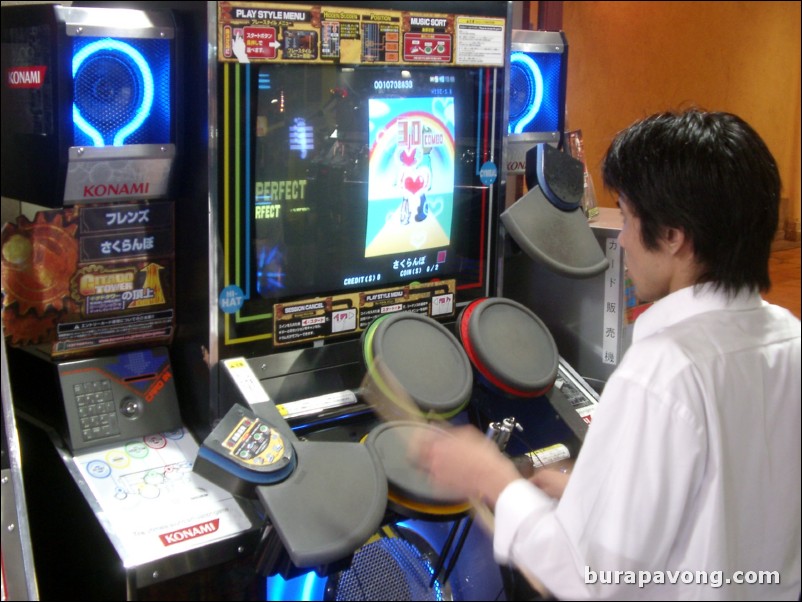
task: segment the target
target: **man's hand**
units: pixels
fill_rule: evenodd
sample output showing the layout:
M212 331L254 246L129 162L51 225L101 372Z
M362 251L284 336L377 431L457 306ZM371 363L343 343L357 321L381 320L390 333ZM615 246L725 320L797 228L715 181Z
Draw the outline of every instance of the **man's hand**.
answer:
M427 434L410 447L411 458L415 465L427 473L433 485L467 498L482 500L492 508L504 488L513 481L522 478L514 464L498 450L497 445L474 427L469 425L446 429L446 435Z
M560 499L562 496L571 474L565 469L556 469L546 467L538 470L531 476L529 480L548 495L553 498Z

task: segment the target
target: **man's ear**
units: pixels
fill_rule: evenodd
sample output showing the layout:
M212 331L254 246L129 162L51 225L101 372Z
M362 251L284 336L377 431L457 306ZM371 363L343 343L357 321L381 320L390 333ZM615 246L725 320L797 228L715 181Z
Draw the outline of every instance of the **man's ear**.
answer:
M681 252L688 252L693 253L693 250L690 239L686 235L683 229L674 227L669 227L664 229L662 238L667 250L675 255Z

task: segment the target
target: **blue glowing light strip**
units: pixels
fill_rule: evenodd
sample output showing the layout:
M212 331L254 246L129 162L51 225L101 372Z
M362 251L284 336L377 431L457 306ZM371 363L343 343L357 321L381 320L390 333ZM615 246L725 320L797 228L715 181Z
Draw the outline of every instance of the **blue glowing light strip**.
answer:
M131 46L121 41L110 39L104 39L87 45L74 55L72 66L72 75L74 80L80 67L86 59L96 52L107 50L116 51L124 54L129 57L140 70L143 86L143 99L132 120L124 126L115 134L112 142L112 146L122 146L127 137L138 129L149 115L152 107L154 96L154 85L153 76L149 65L142 55ZM102 135L90 124L84 119L75 103L73 103L73 121L77 127L93 140L94 146L105 146L105 141Z
M251 157L252 143L251 138L252 134L250 126L245 126L245 175L244 187L246 200L245 205L246 209L245 222L245 242L251 241L251 227L254 214L253 199L251 195ZM245 64L245 124L251 124L251 64ZM245 282L245 300L251 299L251 252L245 253L245 270L244 274Z
M534 79L535 89L535 97L534 102L530 105L529 110L516 124L514 128L514 133L518 134L522 133L524 127L530 123L537 114L541 106L543 98L543 78L539 67L535 61L528 55L517 51L510 56L510 61L519 63L531 74Z

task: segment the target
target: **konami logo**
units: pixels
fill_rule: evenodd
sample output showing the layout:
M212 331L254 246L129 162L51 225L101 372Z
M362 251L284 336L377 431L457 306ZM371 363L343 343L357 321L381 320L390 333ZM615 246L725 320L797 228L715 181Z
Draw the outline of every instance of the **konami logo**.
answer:
M101 184L85 185L83 189L83 198L91 198L133 195L144 195L149 193L149 182L142 182L132 183L119 183Z
M187 541L217 532L219 528L219 518L206 522L176 530L172 532L166 533L159 536L162 541L163 545L167 546Z
M12 67L7 70L7 84L9 88L22 89L32 89L41 88L45 80L46 66L26 66L22 67Z

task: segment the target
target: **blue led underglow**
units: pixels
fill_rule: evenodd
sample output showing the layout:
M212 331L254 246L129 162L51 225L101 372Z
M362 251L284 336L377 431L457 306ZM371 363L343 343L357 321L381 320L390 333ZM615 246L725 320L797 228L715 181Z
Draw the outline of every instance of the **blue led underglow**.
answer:
M314 589L317 581L318 581L317 575L313 572L309 572L306 576L303 581L303 585L301 595L301 600L311 600L314 593Z
M272 601L277 601L292 600L303 601L322 600L324 594L326 579L318 576L315 571L309 571L308 573L286 580L282 576L278 575L272 576L267 579L267 600Z
M528 54L520 52L511 53L510 60L512 62L519 63L524 69L533 78L534 98L527 113L516 123L513 129L513 133L518 134L522 133L525 126L531 122L535 117L540 109L543 98L543 89L544 85L541 71L538 65Z
M111 144L116 147L124 144L126 138L138 129L150 114L154 98L154 81L151 69L144 57L135 48L119 40L103 39L83 47L74 55L72 65L72 75L74 81L82 63L97 52L114 51L121 53L133 62L139 70L142 87L142 97L141 104L136 110L132 119L114 134ZM73 121L78 128L91 138L95 146L106 146L106 140L100 132L82 116L76 104L73 102Z

